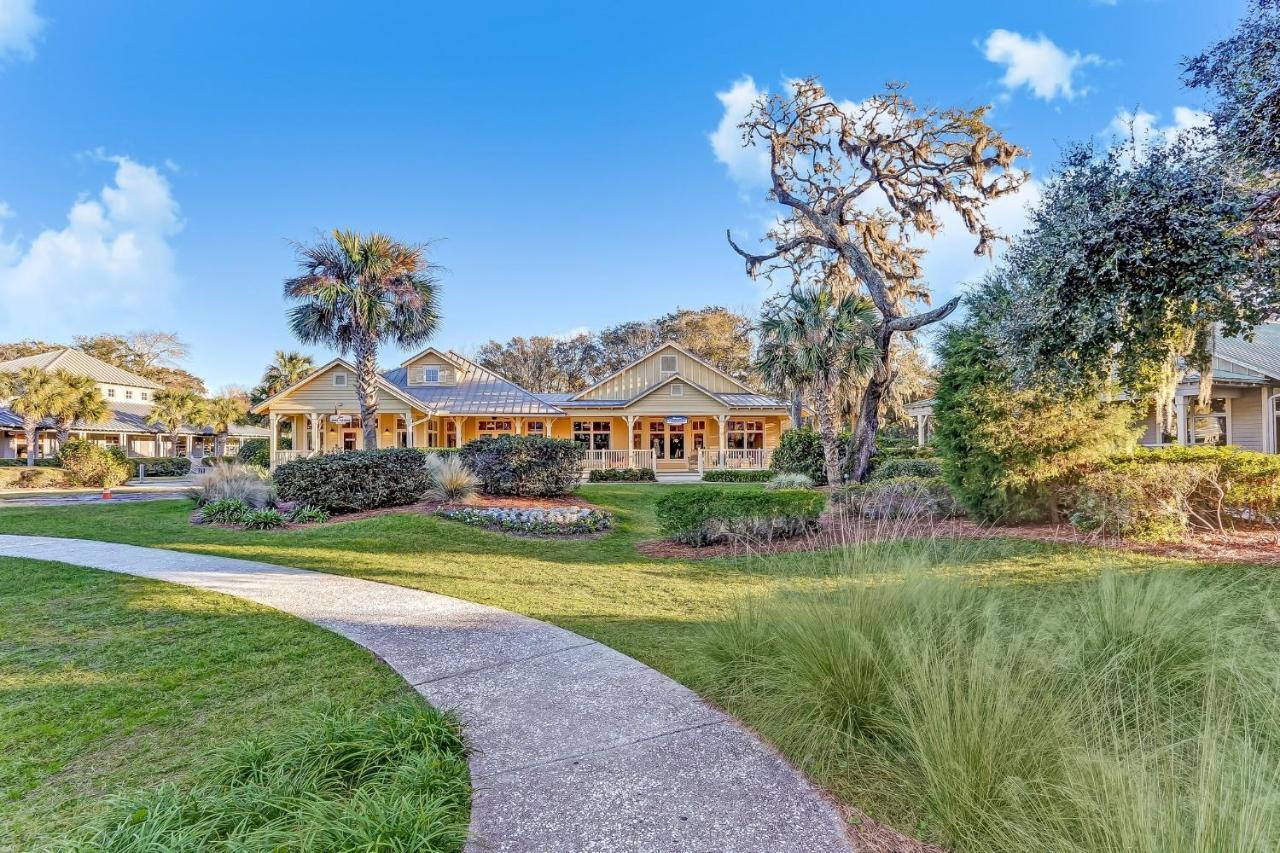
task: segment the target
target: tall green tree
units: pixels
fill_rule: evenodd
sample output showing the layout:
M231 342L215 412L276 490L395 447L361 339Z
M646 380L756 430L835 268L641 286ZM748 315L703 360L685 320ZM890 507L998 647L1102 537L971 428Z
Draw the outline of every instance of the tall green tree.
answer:
M476 362L525 388L537 391L566 392L579 391L586 387L598 370L599 352L591 336L584 334L565 339L546 336L514 337L504 343L492 340L480 347L476 356Z
M110 409L95 380L89 377L58 370L54 376L60 386L55 407L51 414L56 431L59 448L68 440L73 424L78 421L84 424L100 422L108 415Z
M759 324L760 339L756 359L757 370L767 382L805 389L813 399L818 427L823 446L824 466L828 483L836 484L842 481L838 432L834 409L834 394L842 378L852 374L865 374L874 367L877 355L872 334L877 318L870 302L852 295L836 297L829 288L813 285L795 288L786 299L774 304Z
M302 380L315 371L315 366L311 356L295 351L277 350L272 361L265 370L262 378L261 387L265 397L270 397Z
M297 244L298 275L285 281L285 297L298 303L289 312L290 327L301 343L329 345L342 354L354 353L356 364L356 389L366 448L378 447L377 418L378 349L383 342L406 348L420 346L434 336L440 320L437 268L428 262L424 246L404 244L382 234L363 235L352 231L335 230L331 237L310 245Z
M62 400L64 388L55 375L38 367L28 367L15 372L0 373L0 400L7 400L7 406L22 418L23 429L26 439L26 458L28 467L35 467L37 456L37 443L40 424L55 414Z
M181 428L184 424L195 425L200 419L202 400L192 391L182 388L170 388L159 391L154 395L153 404L146 417L146 422L164 428L169 438L170 454L176 456L178 437Z
M970 110L919 107L896 85L855 105L832 98L816 78L794 81L783 93L762 95L741 125L744 144L765 149L770 165L769 200L781 206L780 223L766 234L763 253L745 251L730 238L731 247L745 259L748 275L810 267L837 271L838 277L872 302L877 315L873 338L878 357L861 393L849 455L852 477L861 481L869 473L883 399L894 378L892 359L894 338L947 318L959 304L956 298L935 309L921 310L930 302L919 261L924 251L912 245L912 238L939 232L944 214L953 214L975 238L977 253L986 253L999 235L985 218L987 203L1017 190L1028 176L1013 165L1024 150L1009 142L986 120L987 107Z
M209 400L202 401L195 414L196 422L213 430L215 445L215 456L222 457L226 455L226 446L230 428L239 421L246 411L245 401L234 396L220 396Z

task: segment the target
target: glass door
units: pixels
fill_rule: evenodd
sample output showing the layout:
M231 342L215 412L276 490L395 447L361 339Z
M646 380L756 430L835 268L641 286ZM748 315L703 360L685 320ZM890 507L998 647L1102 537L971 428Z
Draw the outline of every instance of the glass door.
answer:
M685 425L672 425L668 424L668 458L674 460L685 460Z

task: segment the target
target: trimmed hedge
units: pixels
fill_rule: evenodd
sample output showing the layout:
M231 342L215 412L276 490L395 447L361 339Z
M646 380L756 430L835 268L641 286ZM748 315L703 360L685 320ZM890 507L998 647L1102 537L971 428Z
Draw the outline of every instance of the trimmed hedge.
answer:
M651 468L627 468L625 469L605 469L591 470L588 476L589 482L656 482L656 472Z
M16 488L24 489L57 488L68 485L65 473L60 469L47 466L25 467L6 466L0 468L0 487L5 489Z
M0 467L27 467L27 462L25 456L18 458L0 458ZM35 459L35 467L56 468L60 466L60 460L56 457L49 457Z
M938 459L925 458L897 457L884 459L876 464L869 476L870 480L884 480L902 477L911 477L930 478L941 477L942 473L941 463Z
M776 473L770 470L708 469L703 473L702 481L710 483L765 483L771 480Z
M826 502L826 495L815 491L755 491L707 488L676 489L656 501L655 510L660 529L665 534L682 542L699 547L740 538L767 540L791 537L816 530Z
M958 504L946 481L939 476L931 477L903 476L886 479L874 479L862 484L849 484L838 489L832 495L832 503L847 508L850 513L865 518L880 519L938 517L950 517L959 514Z
M109 487L121 484L129 478L130 468L123 452L117 448L106 448L85 440L69 440L60 447L59 456L67 482L77 486Z
M146 476L185 476L189 474L191 469L191 460L184 457L133 457L126 460L130 470L130 477L139 477L139 466L146 465Z
M242 442L236 454L236 461L241 464L252 465L265 468L270 468L270 443L268 439L262 438L252 438Z
M461 459L480 481L480 490L489 495L552 496L570 494L580 482L585 447L573 441L536 436L503 435L494 437L482 437L465 444L460 451Z
M274 477L278 498L282 500L319 508L331 513L355 512L380 507L412 504L421 498L431 485L423 451L413 448L392 448L388 449L355 451L297 459L276 468Z

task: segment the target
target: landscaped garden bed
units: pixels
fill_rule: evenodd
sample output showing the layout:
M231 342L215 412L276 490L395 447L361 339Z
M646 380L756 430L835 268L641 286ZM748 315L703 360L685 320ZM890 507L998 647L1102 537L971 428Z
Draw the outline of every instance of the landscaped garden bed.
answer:
M566 507L545 508L539 507L507 507L495 506L487 507L465 506L442 509L439 513L442 517L474 526L527 535L559 536L603 533L613 527L613 518L611 514L596 508L573 505Z

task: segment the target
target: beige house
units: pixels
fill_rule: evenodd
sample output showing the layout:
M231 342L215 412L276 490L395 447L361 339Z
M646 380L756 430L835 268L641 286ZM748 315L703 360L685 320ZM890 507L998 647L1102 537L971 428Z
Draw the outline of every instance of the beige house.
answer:
M1159 427L1154 406L1147 412L1145 432L1139 440L1142 445L1150 447L1173 445L1235 445L1245 449L1268 453L1280 453L1280 323L1267 323L1257 328L1251 341L1235 338L1216 338L1212 367L1213 381L1210 404L1206 407L1198 406L1199 376L1192 372L1178 388L1175 397L1176 418L1171 430L1166 432ZM907 406L908 413L916 418L919 443L926 442L931 428L933 400L926 400Z
M28 367L36 367L48 371L62 370L94 379L109 408L108 417L99 422L72 424L72 438L88 439L103 446L121 446L130 457L147 457L177 455L198 459L213 453L214 433L209 427L183 425L179 431L177 449L169 448L166 428L147 423L147 417L153 405L154 394L163 388L158 383L100 360L78 350L66 348L2 362L0 372L15 372ZM22 417L0 402L0 458L25 458L27 438L22 428ZM226 453L235 454L242 440L267 437L266 428L235 425L228 436ZM52 423L44 423L37 434L37 456L41 458L57 453L55 429Z
M428 348L378 377L378 447L457 447L480 436L508 434L542 435L578 441L587 446L586 469L649 467L661 474L690 474L713 468L767 469L782 432L791 426L786 404L755 392L677 344L665 343L626 367L577 393L549 393L527 390L453 352ZM257 406L254 411L270 416L274 465L303 456L364 448L355 389L355 367L337 358L308 377ZM282 424L289 423L295 449L278 450Z

